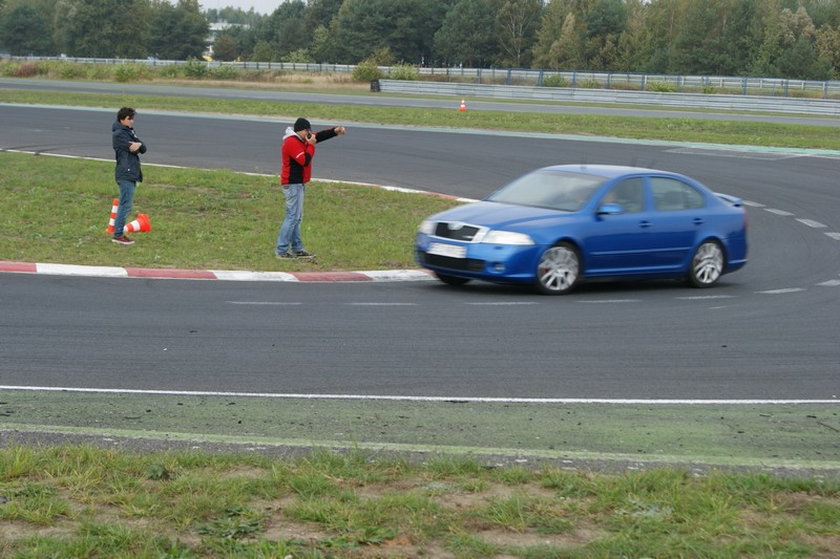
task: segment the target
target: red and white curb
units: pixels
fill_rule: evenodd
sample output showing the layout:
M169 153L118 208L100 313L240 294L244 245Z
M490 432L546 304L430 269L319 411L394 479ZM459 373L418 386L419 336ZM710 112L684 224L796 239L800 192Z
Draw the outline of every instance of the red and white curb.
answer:
M126 278L178 279L201 280L254 281L279 282L367 282L425 281L433 279L431 273L421 270L344 271L334 272L281 272L214 270L158 269L145 268L73 265L45 263L33 263L10 261L0 261L0 272L38 274L42 275Z

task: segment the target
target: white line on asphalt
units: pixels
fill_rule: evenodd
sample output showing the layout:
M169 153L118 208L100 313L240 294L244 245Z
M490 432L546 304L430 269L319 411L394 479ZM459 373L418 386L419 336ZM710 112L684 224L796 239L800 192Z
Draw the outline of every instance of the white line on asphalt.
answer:
M480 306L505 306L528 305L535 305L539 303L533 302L468 302L467 305Z
M707 295L705 296L691 296L677 297L678 300L702 300L723 299L733 298L736 296L728 295Z
M771 160L773 161L808 156L804 154L776 151L761 151L746 149L738 149L730 147L690 147L680 147L666 150L671 153L688 154L704 155L720 157L739 158L765 160Z
M300 302L282 302L260 301L227 301L227 303L237 305L243 305L266 306L298 306L303 304Z
M827 232L824 234L835 240L840 240L840 232Z
M814 228L824 228L828 227L828 226L820 222L814 220L801 218L798 218L795 220L807 226Z
M823 282L816 285L830 287L835 287L840 286L840 280L830 280Z
M762 294L783 294L807 291L803 288L781 288L783 289L768 290L755 292Z
M776 214L776 215L785 216L792 216L796 214L783 210L771 208L765 208L765 211Z
M538 403L561 404L593 403L614 404L667 405L750 405L773 404L787 405L796 404L840 404L840 400L835 394L829 399L620 399L598 398L503 398L481 397L441 396L354 395L350 394L294 394L246 392L200 391L118 389L93 388L17 386L0 385L0 390L85 393L130 394L187 396L206 397L210 396L291 399L371 400L459 403L464 402L489 403Z
M345 303L345 305L354 306L417 306L417 303L410 303L388 302L352 302L348 303Z
M642 301L638 299L606 299L604 300L582 300L577 302L581 303L592 304L604 304L627 303L637 303Z

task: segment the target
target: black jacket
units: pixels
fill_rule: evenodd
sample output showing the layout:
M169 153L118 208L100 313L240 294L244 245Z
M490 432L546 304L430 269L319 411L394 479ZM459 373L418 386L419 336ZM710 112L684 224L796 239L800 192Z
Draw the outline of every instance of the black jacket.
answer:
M141 141L134 132L133 128L123 125L119 121L115 121L112 127L112 143L115 154L116 163L115 172L115 178L117 181L126 180L137 182L142 182L143 178L139 155L146 153L147 149L146 143ZM132 142L141 142L142 144L138 152L130 152L129 147Z

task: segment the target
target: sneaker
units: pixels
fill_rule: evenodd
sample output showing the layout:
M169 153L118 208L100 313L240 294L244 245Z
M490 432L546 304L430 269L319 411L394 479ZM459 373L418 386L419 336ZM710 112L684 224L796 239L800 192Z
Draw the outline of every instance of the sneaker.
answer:
M292 259L296 257L288 251L286 252L278 253L276 254L276 258L281 259Z
M300 258L315 258L315 255L304 250L300 250L300 251L295 252L295 257Z
M110 240L115 243L123 245L131 245L135 242L127 237L127 236L123 235L122 236L114 237Z

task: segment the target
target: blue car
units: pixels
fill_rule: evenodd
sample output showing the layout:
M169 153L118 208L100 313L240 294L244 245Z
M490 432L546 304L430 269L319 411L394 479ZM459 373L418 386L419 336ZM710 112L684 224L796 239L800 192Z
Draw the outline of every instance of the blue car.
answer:
M679 278L696 287L711 287L724 274L743 268L747 261L747 216L740 198L716 193L691 178L671 172L624 166L594 165L559 165L537 169L515 180L480 202L470 203L431 216L421 223L416 238L416 259L421 266L433 271L442 282L458 286L474 279L502 283L530 283L543 294L566 294L582 281L593 279Z

